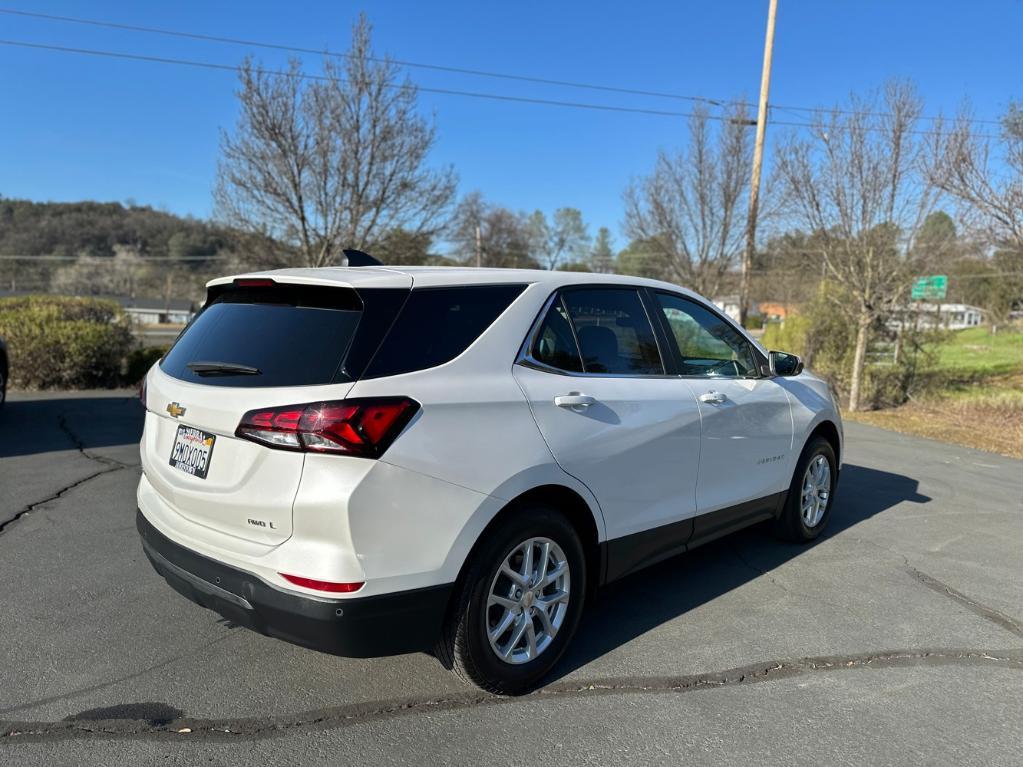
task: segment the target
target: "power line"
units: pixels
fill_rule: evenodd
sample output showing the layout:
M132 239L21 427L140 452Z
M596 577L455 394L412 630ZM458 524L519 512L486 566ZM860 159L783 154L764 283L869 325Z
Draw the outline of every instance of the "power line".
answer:
M715 98L600 84L523 75L381 57L366 57L372 61L380 63L390 62L404 67L539 84L668 99L719 106L757 107L756 103L740 100ZM0 13L37 19L202 41L346 59L351 58L350 54L312 48L163 28L36 12L0 7ZM815 114L819 113L860 114L871 116L889 116L888 113L867 111L863 112L833 108L780 105L771 103L771 107L791 112ZM978 124L1001 125L1001 120L977 118L968 118L966 122ZM937 118L922 116L922 120L932 121Z
M180 257L166 256L139 256L140 263L157 262L177 262L181 261L198 262L217 260L227 260L233 256L212 255L214 256L184 256ZM41 255L0 255L0 260L17 261L42 261L73 262L78 260L79 256ZM101 259L111 259L115 256L87 256L88 258Z
M350 54L331 51L223 36L152 27L11 9L0 8L0 13L84 25L203 41L346 59L351 58ZM379 57L366 57L371 61L382 63L387 62L406 67L548 85L672 99L691 102L707 103L716 106L724 104L747 105L744 101L720 101L712 98L581 82L496 72L476 69Z
M407 84L389 84L391 89L412 90L429 93L503 101L585 109L590 110L644 114L675 117L693 117L695 113L557 100L515 96L491 93L429 87ZM124 53L105 50L91 49L9 40L0 40L0 45L147 62L234 72L242 71L240 66L186 59ZM328 76L286 71L270 70L252 67L251 71L260 74L270 74L307 80L330 81ZM729 121L726 117L708 115L709 120Z
M388 88L505 102L522 103L618 113L631 113L658 116L692 118L697 113L559 100L422 86L411 84L387 84ZM239 66L188 59L155 56L21 41L0 39L0 46L16 47L126 60L182 66L237 73L243 69ZM332 81L329 76L252 67L250 71L258 74L284 76L305 80ZM813 123L773 120L774 125L805 128L816 128ZM735 122L731 117L707 113L707 119L723 122ZM905 133L920 135L938 135L936 131L918 130L909 130ZM988 134L976 134L980 138L999 138ZM756 125L755 120L741 122L751 127ZM867 127L863 130L876 131L880 129ZM342 78L337 78L342 82L347 82ZM839 127L833 130L843 130Z

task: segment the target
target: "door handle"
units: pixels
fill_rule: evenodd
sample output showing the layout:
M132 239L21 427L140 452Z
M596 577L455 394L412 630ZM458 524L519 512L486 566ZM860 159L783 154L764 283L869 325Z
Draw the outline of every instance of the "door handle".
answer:
M566 395L559 395L554 398L555 405L559 407L573 409L584 409L596 403L594 397L577 392L572 392Z
M701 394L698 398L701 403L714 404L723 404L728 398L722 393L714 391L708 391L708 392Z

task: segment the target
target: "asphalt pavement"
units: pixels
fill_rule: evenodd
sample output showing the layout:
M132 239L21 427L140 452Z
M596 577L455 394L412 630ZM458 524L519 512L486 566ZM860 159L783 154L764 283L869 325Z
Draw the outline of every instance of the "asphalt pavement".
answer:
M178 596L153 571L141 551L134 525L141 409L131 392L13 395L0 415L0 764L472 764L889 764L1020 765L1023 755L1023 462L848 423L846 463L827 535L810 547L778 543L760 526L637 574L604 590L589 611L573 646L548 683L534 694L514 699L488 697L464 685L426 654L359 660L326 656L237 628Z

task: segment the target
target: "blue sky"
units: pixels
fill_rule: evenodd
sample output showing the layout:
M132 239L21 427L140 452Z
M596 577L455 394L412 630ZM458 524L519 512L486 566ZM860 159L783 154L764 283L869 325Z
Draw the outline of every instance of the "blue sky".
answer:
M199 2L151 3L0 0L0 7L183 30L313 48L345 49L355 15L364 9L374 26L374 48L398 59L532 76L720 98L757 97L767 0L702 0L698 2L396 2ZM234 74L0 46L0 195L41 200L133 200L184 214L209 216L220 129L232 127L236 114ZM814 106L833 103L852 91L874 88L891 76L915 79L931 113L953 110L967 97L979 117L998 117L1010 99L1023 97L1023 70L1018 63L1023 4L1020 0L856 0L780 0L771 101L780 105ZM622 191L629 179L650 169L657 149L677 146L686 135L683 118L610 113L421 94L422 109L435 115L439 138L434 161L456 166L462 194L479 188L488 199L521 210L579 207L592 228L610 226L621 248ZM0 38L234 64L246 53L245 48L0 15ZM410 69L413 80L423 86L682 111L687 103ZM278 66L287 55L260 50L256 55L266 66ZM317 57L307 57L307 70L319 70Z

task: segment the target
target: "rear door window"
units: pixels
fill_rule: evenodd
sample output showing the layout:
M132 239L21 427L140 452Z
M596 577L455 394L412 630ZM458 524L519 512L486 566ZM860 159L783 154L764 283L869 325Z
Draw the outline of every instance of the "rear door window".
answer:
M396 375L430 368L449 362L461 354L484 332L524 289L524 285L485 285L413 289L393 326L369 364L364 379Z
M548 367L568 372L582 373L583 369L581 358L568 315L560 296L551 305L537 333L531 353L534 360Z
M344 380L343 363L363 316L363 305L356 291L345 288L322 288L280 286L272 289L228 290L215 297L188 327L159 365L164 372L180 380L207 385L239 387L266 387L319 385ZM237 372L240 367L249 369L246 373Z
M625 375L659 375L665 372L651 324L638 291L631 288L588 288L566 290L562 295L574 328L586 373Z

